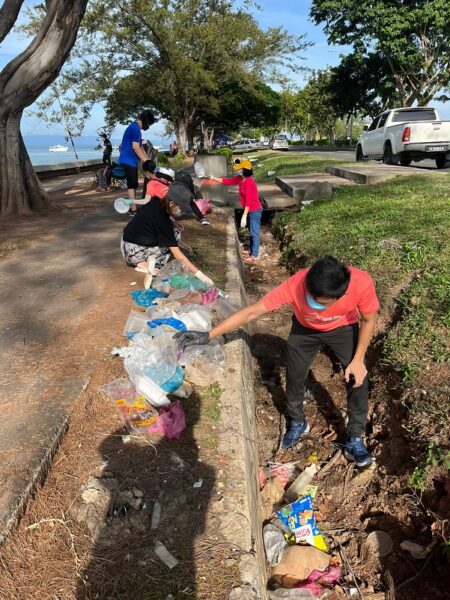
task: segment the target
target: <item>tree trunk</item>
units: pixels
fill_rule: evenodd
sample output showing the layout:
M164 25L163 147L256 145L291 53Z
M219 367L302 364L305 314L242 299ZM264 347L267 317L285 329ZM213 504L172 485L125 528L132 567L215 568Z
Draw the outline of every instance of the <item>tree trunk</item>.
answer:
M29 213L34 210L49 208L51 203L32 166L20 132L21 114L12 116L0 123L0 157L2 157L0 164L0 185L1 213L5 215Z
M37 98L56 78L75 42L79 26L88 0L48 0L45 4L46 13L39 30L35 37L26 49L6 65L0 74L0 214L26 213L50 206L49 198L40 184L32 166L20 133L20 121L24 109L32 104Z
M182 119L174 119L173 124L178 146L180 152L185 153L186 151L187 136L188 130L188 124Z

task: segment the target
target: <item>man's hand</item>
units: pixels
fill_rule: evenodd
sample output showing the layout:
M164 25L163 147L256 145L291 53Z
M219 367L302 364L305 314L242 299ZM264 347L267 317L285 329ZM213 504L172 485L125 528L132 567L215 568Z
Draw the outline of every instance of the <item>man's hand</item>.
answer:
M207 344L210 340L209 332L191 331L177 332L173 337L176 341L179 347L183 352L188 347L194 345L203 345Z
M361 386L367 374L367 369L362 361L358 361L352 360L349 364L345 370L345 374L344 374L346 382L349 383L350 381L350 376L353 375L355 382L353 387L357 387Z

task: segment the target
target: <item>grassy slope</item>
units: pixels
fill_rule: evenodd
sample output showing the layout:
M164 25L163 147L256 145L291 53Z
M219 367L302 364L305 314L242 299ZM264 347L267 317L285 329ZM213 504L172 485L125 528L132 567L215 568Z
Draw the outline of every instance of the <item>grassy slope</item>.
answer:
M277 221L277 234L284 239L283 261L292 272L325 254L332 254L350 264L369 271L375 280L381 303L385 307L393 292L401 310L400 319L387 331L383 344L384 361L394 367L405 384L411 385L426 378L426 374L438 364L450 360L449 336L450 312L450 180L447 175L397 178L376 186L357 186L338 189L331 199L317 202L298 213L283 213ZM450 417L450 408L447 400L447 422Z
M249 153L250 157L256 156L259 160L254 163L254 175L257 182L262 183L270 183L274 182L277 176L305 173L314 173L324 171L326 166L345 163L345 161L301 153L296 154L278 153L264 151L256 153ZM275 175L267 176L268 171L275 171ZM256 166L261 163L261 166Z

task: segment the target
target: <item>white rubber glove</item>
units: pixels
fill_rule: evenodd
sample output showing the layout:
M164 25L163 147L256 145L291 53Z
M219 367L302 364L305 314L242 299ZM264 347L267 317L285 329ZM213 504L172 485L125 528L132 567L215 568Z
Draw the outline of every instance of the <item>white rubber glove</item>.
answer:
M247 215L244 213L241 218L240 225L240 227L241 229L246 227L247 223Z
M214 285L214 282L200 270L197 270L194 274L195 277L207 285L211 287L215 286Z

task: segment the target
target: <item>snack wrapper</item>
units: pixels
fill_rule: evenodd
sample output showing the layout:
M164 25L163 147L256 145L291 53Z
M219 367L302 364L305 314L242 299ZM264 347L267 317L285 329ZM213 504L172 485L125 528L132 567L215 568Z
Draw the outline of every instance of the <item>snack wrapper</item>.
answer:
M296 501L284 507L276 513L280 519L289 529L293 534L288 541L295 541L296 544L308 544L322 551L327 551L327 547L323 538L316 524L314 513L312 506L312 496L308 494Z

